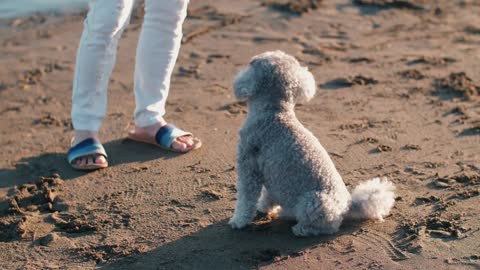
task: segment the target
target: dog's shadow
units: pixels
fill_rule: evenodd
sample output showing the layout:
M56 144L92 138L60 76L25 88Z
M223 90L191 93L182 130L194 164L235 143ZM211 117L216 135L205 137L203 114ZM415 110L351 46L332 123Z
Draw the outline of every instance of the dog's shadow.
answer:
M325 235L314 237L295 237L291 231L292 222L279 220L259 225L253 225L243 230L232 230L225 219L221 221L206 227L194 233L158 247L151 251L141 254L123 258L110 264L104 265L99 269L253 269L292 257L300 256L305 251L332 240L343 234L351 234L359 230L361 224L345 223L336 235Z

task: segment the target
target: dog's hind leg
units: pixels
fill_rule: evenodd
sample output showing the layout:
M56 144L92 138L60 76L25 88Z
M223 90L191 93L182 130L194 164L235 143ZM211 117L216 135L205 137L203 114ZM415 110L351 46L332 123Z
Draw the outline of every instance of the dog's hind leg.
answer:
M292 229L293 233L297 236L306 236L324 234L333 234L337 232L343 220L343 216L348 209L347 203L345 203L345 207L341 202L333 200L332 197L325 193L319 192L307 192L299 201L295 209L295 216L298 222Z
M268 213L275 207L275 204L271 199L265 187L263 185L260 197L257 203L257 211L267 214Z
M275 218L279 216L283 213L283 209L271 199L267 190L263 185L260 197L257 203L257 211L261 212L262 213L267 214L272 217Z
M291 209L287 208L279 207L279 211L277 211L278 213L278 217L283 220L296 220L295 211Z

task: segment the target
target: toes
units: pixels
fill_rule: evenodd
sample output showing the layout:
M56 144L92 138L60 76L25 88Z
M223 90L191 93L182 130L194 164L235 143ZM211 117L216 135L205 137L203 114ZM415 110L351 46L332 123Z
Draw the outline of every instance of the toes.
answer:
M85 166L86 162L86 159L83 157L81 157L77 159L77 165L81 166Z
M187 145L185 143L181 142L180 142L177 140L172 143L172 148L176 150L184 151L187 150Z
M98 155L95 160L95 163L98 164L105 164L107 162L106 158L102 155Z
M74 160L73 163L77 166L81 167L85 167L93 165L102 165L107 163L107 162L106 158L102 155L96 155L92 156L88 156L80 157Z
M86 160L86 165L93 165L94 163L94 158L91 156L90 156L86 158L87 162Z
M181 142L185 144L189 147L191 147L193 144L194 143L193 138L191 135L186 135L188 136L184 136L177 138L177 141Z

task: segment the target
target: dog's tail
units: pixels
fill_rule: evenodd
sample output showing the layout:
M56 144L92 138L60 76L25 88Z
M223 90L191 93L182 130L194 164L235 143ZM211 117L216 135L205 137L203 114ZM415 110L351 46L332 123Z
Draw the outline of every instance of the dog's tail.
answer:
M388 215L394 204L395 200L393 192L395 188L392 182L389 181L385 178L374 178L361 183L355 187L352 193L352 203L349 211L346 217L350 219L376 219L382 221L384 217Z

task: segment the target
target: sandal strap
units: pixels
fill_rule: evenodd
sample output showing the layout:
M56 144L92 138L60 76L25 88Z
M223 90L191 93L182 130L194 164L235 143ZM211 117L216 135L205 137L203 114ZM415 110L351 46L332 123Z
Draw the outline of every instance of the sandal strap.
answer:
M109 158L108 157L104 148L102 144L98 141L92 138L88 138L74 146L68 151L67 156L68 162L71 164L73 160L74 160L80 157L98 154L102 155L106 158Z
M192 135L192 133L188 132L185 131L178 128L171 124L167 124L167 125L161 127L157 132L155 138L156 142L161 146L167 148L171 148L172 143L178 138L183 136Z

